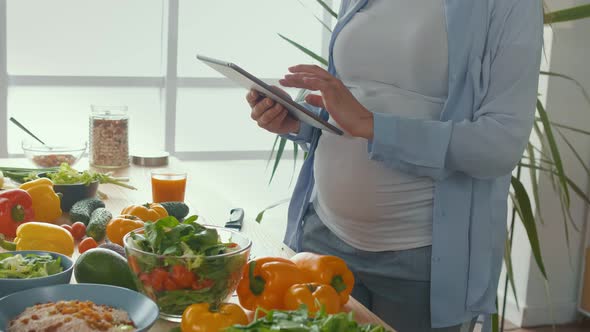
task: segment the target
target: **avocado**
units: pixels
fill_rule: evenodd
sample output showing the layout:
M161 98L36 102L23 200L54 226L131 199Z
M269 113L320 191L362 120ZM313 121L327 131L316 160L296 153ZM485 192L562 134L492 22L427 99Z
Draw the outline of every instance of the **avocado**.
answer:
M98 246L98 248L103 248L114 251L123 257L126 258L126 254L124 248L121 246L115 243L109 242L105 243L104 243Z
M164 202L160 203L164 208L167 211L168 215L173 216L179 220L181 220L186 217L189 213L189 207L183 202L172 201L170 202Z
M95 248L87 251L80 255L74 266L74 275L78 283L90 283L103 284L124 287L132 290L137 291L137 287L134 280L134 276L129 267L126 259L117 253L111 250L103 248Z

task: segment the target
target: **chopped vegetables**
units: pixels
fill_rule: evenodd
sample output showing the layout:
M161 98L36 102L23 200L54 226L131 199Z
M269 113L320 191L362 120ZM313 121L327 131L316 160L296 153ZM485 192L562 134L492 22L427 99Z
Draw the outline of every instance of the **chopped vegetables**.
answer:
M46 255L28 254L24 256L20 254L2 253L0 256L0 278L26 279L33 278L43 277L55 274L60 272L64 269L61 266L61 258L54 258L50 255Z

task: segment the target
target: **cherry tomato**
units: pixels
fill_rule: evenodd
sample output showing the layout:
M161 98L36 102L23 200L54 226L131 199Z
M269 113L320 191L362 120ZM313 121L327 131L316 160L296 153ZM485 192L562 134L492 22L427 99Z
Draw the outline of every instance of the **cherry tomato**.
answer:
M90 249L95 248L97 247L97 243L93 238L89 237L88 237L84 239L79 243L78 248L79 253L81 254Z
M165 290L170 291L177 290L179 289L179 285L178 285L171 279L169 278L165 280L164 284Z
M80 240L85 236L86 232L86 227L84 223L80 222L75 222L71 227L71 233L75 240Z
M190 288L192 284L196 279L193 273L185 267L181 265L174 265L171 272L171 279L181 288Z
M71 226L67 224L64 224L60 226L65 229L73 236L73 230Z
M155 291L162 291L165 287L165 282L168 278L168 273L162 268L154 268L156 269L152 270L150 279L152 287Z
M211 288L214 284L214 281L211 279L204 279L200 281L194 281L191 286L194 290L199 290Z

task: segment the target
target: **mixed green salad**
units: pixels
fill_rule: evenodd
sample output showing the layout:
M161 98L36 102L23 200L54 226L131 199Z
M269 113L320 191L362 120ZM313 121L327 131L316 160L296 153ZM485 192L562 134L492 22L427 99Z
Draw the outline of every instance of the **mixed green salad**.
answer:
M0 256L0 278L24 279L44 277L62 272L64 270L61 266L61 257L55 258L50 255L45 255L29 254L25 255L8 253L2 253Z
M294 311L271 310L267 311L262 310L267 314L264 317L255 319L249 324L245 326L235 325L226 329L225 332L261 332L282 331L303 332L307 331L322 332L388 332L383 326L372 324L359 324L354 318L352 313L347 313L327 314L323 309L314 317L310 316L308 311L304 305L298 310Z
M155 222L145 222L143 234L132 232L127 244L142 251L127 250L128 259L136 278L136 282L141 291L156 301L164 314L181 315L185 308L194 303L219 303L227 299L235 289L241 277L242 270L248 259L248 251L237 253L241 248L234 242L222 242L216 229L206 227L196 222L198 216L193 216L181 222L170 215Z

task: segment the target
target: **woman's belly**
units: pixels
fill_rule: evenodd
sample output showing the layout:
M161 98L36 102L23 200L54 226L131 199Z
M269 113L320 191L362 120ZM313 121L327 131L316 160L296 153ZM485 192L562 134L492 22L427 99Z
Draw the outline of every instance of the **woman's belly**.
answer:
M375 239L376 244L360 249L375 250L391 243L386 250L398 249L396 238L405 243L404 247L430 242L432 223L432 213L434 184L432 178L413 176L385 166L380 162L368 159L368 144L366 139L352 137L348 135L338 136L323 131L316 151L314 165L316 195L314 201L318 214L326 225L344 240L353 246L360 247L359 243L366 243L367 239ZM440 99L427 97L411 92L377 84L367 88L366 82L361 90L353 84L349 87L357 99L368 109L373 112L388 113L409 118L438 119L444 102Z

